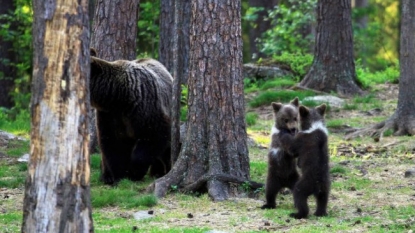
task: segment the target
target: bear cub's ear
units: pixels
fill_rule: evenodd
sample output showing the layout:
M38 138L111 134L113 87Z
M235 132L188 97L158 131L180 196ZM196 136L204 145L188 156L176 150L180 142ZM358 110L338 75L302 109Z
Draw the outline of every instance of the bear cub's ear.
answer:
M320 106L316 107L317 112L322 116L324 116L326 109L326 104L321 104Z
M297 96L296 98L291 101L290 104L295 105L293 106L299 107L299 100Z
M90 51L90 56L95 56L96 58L97 54L97 51L93 48L91 46Z
M299 110L300 116L304 117L308 116L310 111L309 110L308 108L302 105L299 107Z
M284 104L273 102L271 103L273 104L271 104L275 112L278 112L281 108L283 105Z

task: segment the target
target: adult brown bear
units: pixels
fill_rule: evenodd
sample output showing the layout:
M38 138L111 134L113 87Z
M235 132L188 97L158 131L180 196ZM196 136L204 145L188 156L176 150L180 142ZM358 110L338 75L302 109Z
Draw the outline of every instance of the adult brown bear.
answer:
M151 175L158 177L167 173L170 169L170 128L171 124L170 109L172 94L172 77L163 65L154 59L144 59L132 61L120 60L110 62L96 57L96 52L91 49L90 101L92 105L96 110L98 137L102 155L101 170L101 180L107 184L113 184L124 178L135 180L142 180L151 165Z

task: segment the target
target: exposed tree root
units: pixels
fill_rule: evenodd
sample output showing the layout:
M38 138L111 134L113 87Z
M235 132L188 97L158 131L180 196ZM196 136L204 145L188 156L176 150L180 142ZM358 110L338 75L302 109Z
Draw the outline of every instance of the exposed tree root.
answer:
M381 141L386 130L392 130L394 136L415 135L415 119L409 119L404 117L400 117L395 112L389 119L366 128L360 129L348 134L344 137L346 141L352 139L359 137L365 136L369 136L373 138L376 142Z
M260 188L264 187L264 184L238 177L226 174L205 174L196 181L194 183L187 185L179 190L185 192L189 192L198 190L207 182L211 180L216 180L224 182L240 184L245 184L249 185L250 188L254 190Z
M182 187L178 186L178 191L186 193L192 192L196 192L201 189L205 186L208 181L218 181L237 184L245 184L249 186L253 190L255 190L264 187L264 184L238 177L226 174L205 174L196 181L192 183ZM165 175L167 176L161 178L157 180L153 183L147 188L147 192L153 192L158 197L164 197L167 193L171 186L179 183L180 178L176 176L176 177L172 179L172 176Z

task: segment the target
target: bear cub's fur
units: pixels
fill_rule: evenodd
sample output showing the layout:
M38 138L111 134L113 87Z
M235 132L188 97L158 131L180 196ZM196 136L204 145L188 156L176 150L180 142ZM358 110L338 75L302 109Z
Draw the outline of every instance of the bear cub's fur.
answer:
M266 197L266 204L261 207L263 209L271 209L276 207L276 197L279 191L283 188L288 188L292 190L299 177L296 167L296 163L294 158L283 150L280 139L284 135L289 135L294 136L298 129L298 110L299 102L297 97L289 103L285 105L273 102L272 105L274 113L275 124L272 128L271 135L271 143L270 150L268 154L268 173L265 187Z
M293 192L295 206L298 212L290 214L290 216L298 219L307 217L309 212L307 200L310 195L315 195L317 208L314 214L316 216L323 216L327 215L327 206L329 197L330 187L328 144L328 131L324 122L324 116L326 109L326 105L324 104L314 108L310 109L304 106L300 106L299 110L300 116L300 131L294 137L290 134L286 134L281 137L281 142L284 147L285 151L298 158L298 165L301 170L302 176L295 185Z

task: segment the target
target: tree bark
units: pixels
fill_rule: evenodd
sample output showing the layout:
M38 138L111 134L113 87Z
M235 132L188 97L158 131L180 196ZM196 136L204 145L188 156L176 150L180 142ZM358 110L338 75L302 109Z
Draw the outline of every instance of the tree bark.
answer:
M138 12L139 0L123 0L119 1L98 1L95 7L94 21L93 19L91 46L96 49L99 57L105 60L111 61L118 60L135 60L137 46L136 42L137 36L137 30ZM90 127L90 136L91 138L89 148L90 153L94 153L97 152L98 144L98 138L96 126L96 117L95 110L91 109L89 116L91 122Z
M31 108L32 119L30 157L27 177L25 187L22 232L93 232L90 195L90 172L88 146L88 120L86 116L90 105L88 89L89 65L89 40L88 4L87 0L79 1L47 1L35 0L33 4L34 8L34 28L33 33L34 54Z
M257 60L258 58L265 57L265 55L259 51L258 46L257 39L261 37L263 33L271 28L271 22L265 19L268 17L268 11L272 9L279 4L279 0L249 0L248 3L250 7L259 7L264 9L257 12L258 16L254 23L255 25L253 28L252 25L249 29L249 45L251 54L251 58L254 57L256 58L252 60Z
M180 118L181 96L181 84L187 84L187 80L189 63L189 48L190 8L190 1L186 0L162 0L161 3L160 28L160 41L159 54L160 62L165 65L168 71L170 72L174 79L171 114L172 118L171 143L171 159L173 165L176 161L180 152Z
M99 57L109 61L122 59L127 60L132 60L136 59L136 50L137 46L136 44L137 32L138 10L139 0L121 0L119 1L97 1L94 18L92 39L91 40L91 44L98 52Z
M15 65L11 65L16 62L16 55L13 50L13 42L1 36L0 39L0 107L4 107L9 108L13 107L13 102L12 97L10 94L13 89L14 85L14 80L17 74ZM6 0L0 0L0 5L2 6L0 9L0 15L5 15L15 10L14 1ZM15 30L16 25L13 21L10 26L9 30ZM0 25L6 24L8 20L4 19L0 19Z
M411 0L402 0L401 7L402 12L401 17L400 56L400 72L399 89L397 109L390 118L373 126L359 130L348 135L346 135L346 139L349 139L364 135L371 135L376 141L381 140L384 132L389 129L393 131L395 136L406 135L415 135L415 69L414 71L415 62L415 1Z
M334 91L343 96L350 96L359 95L363 93L357 83L353 53L353 40L351 20L351 0L319 0L317 9L318 13L318 21L316 37L316 43L313 63L309 71L301 82L300 86L326 92Z
M177 68L177 76L180 76L182 84L187 84L187 77L189 65L189 53L190 39L189 35L190 23L190 0L161 0L160 27L159 61L164 65L170 73L174 73ZM173 75L174 78L177 77ZM173 38L177 37L177 39Z
M200 192L207 191L214 200L224 200L231 196L237 195L238 191L235 185L228 184L236 182L219 176L223 174L233 177L237 177L241 180L249 180L249 160L246 140L247 138L244 116L244 103L242 69L241 15L241 0L233 1L212 0L208 3L203 1L192 1L191 5L190 42L189 93L188 101L189 111L187 119L187 129L181 153L172 170L165 176L155 181L150 188L159 197L164 196L172 184L182 188L202 180L204 185L195 185ZM211 177L207 180L206 175Z

